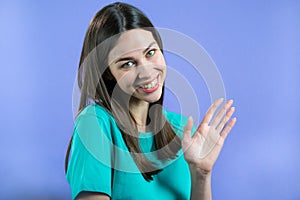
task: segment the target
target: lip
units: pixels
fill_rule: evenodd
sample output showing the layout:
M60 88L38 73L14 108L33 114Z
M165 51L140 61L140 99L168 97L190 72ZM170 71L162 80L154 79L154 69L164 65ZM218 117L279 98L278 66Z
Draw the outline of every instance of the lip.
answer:
M157 84L152 88L146 88L148 89L144 88L140 88L140 91L141 89L144 93L148 93L149 94L155 92L159 87L159 83L155 83Z
M142 83L137 84L137 87L141 88L141 85L147 85L151 83L156 79L158 80L159 75L156 76L156 77L148 81L140 82Z

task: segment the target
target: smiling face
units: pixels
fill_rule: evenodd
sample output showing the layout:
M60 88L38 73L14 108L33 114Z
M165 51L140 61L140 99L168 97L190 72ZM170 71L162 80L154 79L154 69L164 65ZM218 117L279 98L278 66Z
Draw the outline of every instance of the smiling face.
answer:
M138 100L145 101L151 103L160 99L162 93L162 89L166 74L166 64L162 53L151 32L140 29L134 29L122 33L113 49L109 52L108 59L109 67L112 74L116 80L120 88L126 93L133 96Z

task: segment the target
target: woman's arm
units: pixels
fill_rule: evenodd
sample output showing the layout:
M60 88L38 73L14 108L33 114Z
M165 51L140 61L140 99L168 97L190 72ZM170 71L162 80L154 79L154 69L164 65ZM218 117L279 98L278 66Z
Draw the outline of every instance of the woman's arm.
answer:
M110 200L110 197L107 195L102 193L86 192L82 192L74 199L79 200Z
M204 172L200 169L191 169L191 166L190 168L191 178L192 180L191 197L190 199L193 200L200 200L198 199L205 200L210 200L212 199L211 186L211 172L207 173Z
M184 153L185 160L188 162L192 180L191 199L196 200L208 200L212 199L211 188L211 180L212 168L216 161L223 146L225 140L227 136L233 127L236 121L236 118L230 119L233 114L235 110L232 106L233 100L228 101L217 114L213 117L217 108L219 107L223 100L224 99L219 99L211 106L192 137L191 133L193 125L193 119L189 118L188 122L185 128L183 137L182 142L182 146Z

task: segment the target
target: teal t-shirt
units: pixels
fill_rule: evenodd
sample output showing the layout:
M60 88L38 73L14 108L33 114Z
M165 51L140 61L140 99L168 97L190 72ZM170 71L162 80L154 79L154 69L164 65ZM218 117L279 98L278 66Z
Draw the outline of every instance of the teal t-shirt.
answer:
M191 181L189 169L181 149L178 153L178 157L172 160L163 163L158 161L152 151L154 147L153 137L151 133L140 133L140 146L145 155L151 160L157 161L163 171L153 176L153 181L147 182L142 176L133 159L129 153L115 120L103 107L95 104L86 107L75 120L75 124L70 157L67 174L67 179L71 187L72 195L73 200L81 191L99 192L107 194L113 199L138 199L149 200L162 199L166 200L181 199L190 199ZM164 114L180 138L182 138L184 127L187 122L187 118L175 113L164 110Z

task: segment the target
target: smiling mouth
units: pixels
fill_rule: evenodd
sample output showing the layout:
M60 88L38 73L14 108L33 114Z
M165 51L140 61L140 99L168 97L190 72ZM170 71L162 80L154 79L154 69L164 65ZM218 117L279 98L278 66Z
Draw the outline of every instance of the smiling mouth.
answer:
M154 87L157 83L158 80L156 79L158 78L154 79L151 83L144 85L139 86L144 89L150 89Z

